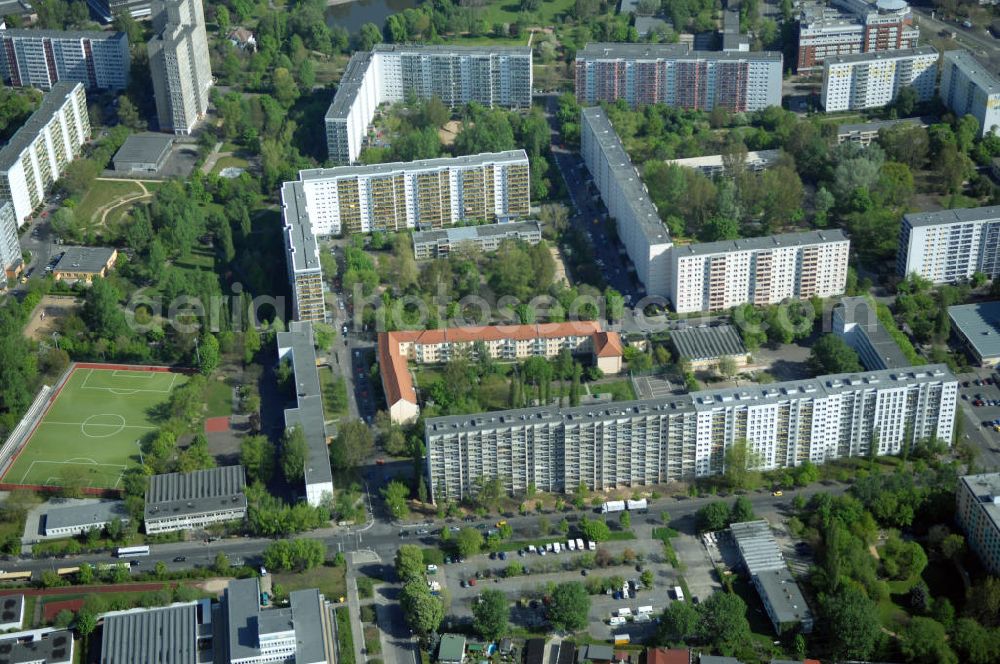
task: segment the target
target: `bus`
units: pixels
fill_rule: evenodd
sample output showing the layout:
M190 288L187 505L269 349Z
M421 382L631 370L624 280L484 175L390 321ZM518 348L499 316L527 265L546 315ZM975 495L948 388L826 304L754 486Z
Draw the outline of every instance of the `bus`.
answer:
M123 547L116 548L116 556L119 558L126 558L146 556L150 555L150 549L148 545L141 545L143 546Z
M79 573L81 567L77 566L71 567L61 567L56 570L57 575L62 576L72 574Z
M0 581L30 581L32 575L32 571L14 572L4 572L0 571Z

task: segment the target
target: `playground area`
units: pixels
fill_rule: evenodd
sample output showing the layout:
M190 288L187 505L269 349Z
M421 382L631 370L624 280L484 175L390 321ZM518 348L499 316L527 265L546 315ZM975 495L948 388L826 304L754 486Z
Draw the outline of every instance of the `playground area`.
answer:
M161 367L131 367L120 365L78 364L71 368L68 376L56 391L20 450L14 453L14 458L3 476L3 483L10 485L37 486L76 486L82 489L119 489L123 472L131 466L141 463L141 439L155 428L155 410L168 401L172 391L187 381L187 375Z

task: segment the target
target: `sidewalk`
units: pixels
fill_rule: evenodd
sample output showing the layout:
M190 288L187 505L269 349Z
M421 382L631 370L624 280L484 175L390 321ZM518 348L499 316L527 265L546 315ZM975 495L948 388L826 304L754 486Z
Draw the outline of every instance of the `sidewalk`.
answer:
M347 567L346 575L347 595L347 601L349 612L352 637L355 653L355 664L364 664L367 660L367 656L364 652L364 640L360 612L360 601L357 586L357 576L355 570L357 564L363 556L358 557L357 552L352 552L350 563Z

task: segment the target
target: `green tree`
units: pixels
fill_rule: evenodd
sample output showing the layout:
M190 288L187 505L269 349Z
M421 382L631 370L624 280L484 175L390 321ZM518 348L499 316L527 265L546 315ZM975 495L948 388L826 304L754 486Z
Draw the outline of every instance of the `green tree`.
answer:
M97 623L97 616L90 610L85 607L77 611L74 627L79 634L84 637L88 636L96 629Z
M859 589L848 585L841 585L836 591L821 600L822 611L825 619L821 624L830 641L833 657L845 659L869 659L876 649L881 639L881 624L876 604Z
M375 44L382 42L382 33L376 24L368 22L362 25L359 36L359 50L366 51L370 51Z
M745 496L739 496L735 499L730 511L729 520L730 523L738 523L752 521L756 519L750 500Z
M507 634L509 609L507 597L502 591L489 589L481 593L478 601L473 608L473 625L477 632L488 641L494 641Z
M218 340L214 334L206 333L202 338L198 346L198 367L200 372L204 375L209 375L218 367L220 360L220 349Z
M399 547L396 554L394 563L397 576L402 584L406 584L412 581L423 581L425 568L422 549L418 546L406 544Z
M724 457L724 478L729 487L736 489L742 489L747 490L755 488L760 483L760 474L756 469L761 463L760 455L750 450L746 438L740 438L726 449Z
M839 336L831 333L826 333L813 345L808 362L810 369L816 375L820 375L859 372L863 370L856 352Z
M699 509L696 514L696 521L699 532L709 532L721 530L729 525L730 509L724 501L714 501Z
M947 535L940 543L941 554L946 558L953 561L960 560L964 555L966 548L964 536L955 533Z
M410 491L406 484L394 480L382 489L382 494L390 513L394 519L400 519L406 516L409 512L407 504L407 500L409 499Z
M552 593L548 617L554 628L560 631L574 632L584 629L587 625L591 602L588 593L582 584L578 582L566 582L558 585Z
M587 540L598 542L605 541L610 539L611 533L610 529L606 523L602 520L596 519L582 519L580 523L580 529Z
M444 608L440 599L432 595L426 583L422 579L411 581L405 585L401 593L400 602L405 617L411 629L418 634L425 635L437 630L444 618Z
M350 470L357 467L374 452L374 438L371 430L362 420L350 420L341 424L338 434L331 448L331 460L335 468L339 470Z
M267 483L272 478L275 461L275 448L265 435L252 435L242 438L240 446L240 462L246 469L249 482L258 482Z
M231 564L226 552L221 551L216 554L213 565L213 571L221 576L225 576L229 574L231 570Z
M959 660L948 644L948 635L944 627L936 621L930 618L917 616L912 618L903 630L900 636L900 650L909 662L921 664L958 664Z
M746 617L747 607L742 598L735 594L724 592L718 592L712 594L699 608L701 618L698 634L703 641L711 644L724 655L731 656L752 639L749 622Z
M304 432L300 426L294 426L287 429L282 439L281 450L281 467L284 476L289 483L297 483L303 479L308 450Z
M678 644L690 639L696 635L701 619L699 612L695 606L687 602L670 602L663 613L658 631L658 641L660 645L667 645Z
M101 278L94 278L92 283L85 296L81 316L88 328L97 339L113 340L127 333L127 325L125 317L119 306L121 294L108 280Z
M457 552L461 557L466 558L477 554L481 551L484 544L484 540L482 534L478 529L469 527L463 527L456 535L454 539L454 545Z
M300 93L297 85L290 71L287 68L279 67L274 70L272 77L272 94L282 107L289 110L298 98Z

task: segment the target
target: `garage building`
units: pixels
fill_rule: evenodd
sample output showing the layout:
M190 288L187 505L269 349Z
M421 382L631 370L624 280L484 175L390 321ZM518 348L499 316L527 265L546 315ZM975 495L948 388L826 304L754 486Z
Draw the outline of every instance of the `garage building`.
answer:
M170 153L170 149L173 143L173 137L165 134L151 133L140 133L129 136L113 158L114 170L120 173L137 174L156 174L162 168Z

